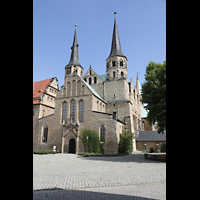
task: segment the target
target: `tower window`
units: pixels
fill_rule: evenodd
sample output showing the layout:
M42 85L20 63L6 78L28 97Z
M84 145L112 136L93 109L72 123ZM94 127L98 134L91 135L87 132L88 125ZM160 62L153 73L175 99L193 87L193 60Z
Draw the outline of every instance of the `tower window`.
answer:
M115 62L113 59L112 64L113 67L116 66L116 60Z
M70 74L71 72L71 67L68 67L67 70L67 74Z
M113 115L113 119L116 120L117 120L117 114L114 110Z
M98 82L97 81L97 78L95 76L94 78L94 83Z
M121 73L122 78L124 75L123 70Z
M92 78L90 76L89 80L89 84L93 83L92 82Z
M120 66L123 66L123 60L120 60Z
M92 71L90 69L90 75L92 75Z
M115 72L113 72L113 76L115 79Z

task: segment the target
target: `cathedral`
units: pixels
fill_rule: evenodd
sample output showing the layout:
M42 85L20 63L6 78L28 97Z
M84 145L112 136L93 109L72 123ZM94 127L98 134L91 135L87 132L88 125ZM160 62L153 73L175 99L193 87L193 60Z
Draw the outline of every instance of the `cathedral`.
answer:
M101 142L105 142L104 151L105 154L117 154L119 146L120 134L123 130L132 132L134 136L133 141L133 152L136 151L136 139L140 130L142 129L141 112L141 101L140 84L137 76L136 85L133 86L132 77L128 83L127 57L122 53L115 12L111 49L105 65L106 73L100 76L90 67L83 76L83 67L79 59L77 35L77 25L75 25L75 30L69 63L65 67L64 84L59 91L56 77L48 80L44 86L43 92L39 98L36 94L33 106L33 149L51 149L55 148L63 153L84 153L84 148L82 142L79 137L84 129L91 129L98 132ZM48 98L52 103L51 107L47 105ZM39 94L35 87L33 92ZM47 88L54 92L49 94ZM32 85L37 85L37 82Z

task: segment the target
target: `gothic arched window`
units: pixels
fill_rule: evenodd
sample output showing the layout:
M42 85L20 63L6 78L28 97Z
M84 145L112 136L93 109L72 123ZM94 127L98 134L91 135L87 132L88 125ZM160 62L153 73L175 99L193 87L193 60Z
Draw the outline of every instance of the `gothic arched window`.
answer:
M71 103L70 118L73 124L74 123L75 123L76 109L76 104L75 100L72 100Z
M67 119L67 102L63 102L62 111L62 122L66 121L65 122L68 120Z
M84 122L84 101L82 100L80 100L79 105L79 120L80 122Z
M48 133L48 126L46 126L45 128L44 126L43 133L43 138L42 142L45 143L47 143Z
M100 138L101 142L105 142L105 128L102 124L100 134Z
M123 66L123 60L120 60L120 66Z

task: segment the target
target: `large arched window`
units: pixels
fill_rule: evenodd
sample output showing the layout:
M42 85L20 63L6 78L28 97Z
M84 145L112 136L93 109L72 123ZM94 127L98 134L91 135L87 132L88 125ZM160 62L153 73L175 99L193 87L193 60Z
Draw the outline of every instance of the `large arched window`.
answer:
M63 102L62 111L62 121L64 124L64 121L67 122L67 102Z
M48 133L48 126L45 126L43 130L43 140L42 141L43 143L47 143Z
M75 123L76 107L76 103L75 100L72 100L71 103L70 117L72 123Z
M102 124L100 134L100 138L101 142L105 142L105 128Z
M80 122L84 122L84 101L82 100L80 100L79 105L79 120Z

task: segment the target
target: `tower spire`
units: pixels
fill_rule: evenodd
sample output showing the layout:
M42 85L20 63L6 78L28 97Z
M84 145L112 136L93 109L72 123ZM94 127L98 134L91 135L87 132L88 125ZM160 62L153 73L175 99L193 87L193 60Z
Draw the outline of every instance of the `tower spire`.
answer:
M116 18L116 12L114 12L115 19L114 20L114 24L113 33L112 40L111 51L109 57L114 56L121 56L125 57L121 50L120 40L119 37L117 25Z
M77 37L77 24L75 24L75 30L73 42L73 46L71 48L72 50L70 60L68 64L68 65L72 65L81 66L79 60L78 48Z

